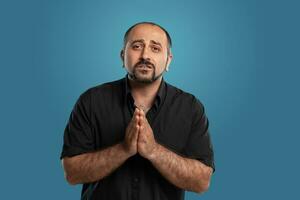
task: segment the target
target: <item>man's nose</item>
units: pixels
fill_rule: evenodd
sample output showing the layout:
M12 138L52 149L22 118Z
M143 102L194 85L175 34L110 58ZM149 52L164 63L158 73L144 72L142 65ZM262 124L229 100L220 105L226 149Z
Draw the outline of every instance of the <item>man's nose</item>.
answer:
M149 51L147 47L143 48L143 51L141 53L141 58L145 59L146 60L150 60Z

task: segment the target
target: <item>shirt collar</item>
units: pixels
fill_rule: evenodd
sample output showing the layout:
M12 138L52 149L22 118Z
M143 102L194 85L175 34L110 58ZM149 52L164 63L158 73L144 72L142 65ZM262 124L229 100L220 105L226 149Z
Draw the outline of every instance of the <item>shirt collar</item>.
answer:
M159 107L164 99L166 91L165 90L165 86L166 88L165 84L166 84L163 77L162 78L157 94L155 99L154 104L156 107L157 108ZM132 96L131 89L129 82L128 74L126 74L125 79L125 99L129 99L133 100L134 103L134 100Z

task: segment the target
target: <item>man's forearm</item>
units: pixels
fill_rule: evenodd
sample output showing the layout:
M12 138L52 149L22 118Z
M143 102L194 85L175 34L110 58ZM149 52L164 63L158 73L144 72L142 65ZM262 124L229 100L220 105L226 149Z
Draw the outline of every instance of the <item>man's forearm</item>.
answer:
M82 154L77 156L71 157L67 157L63 159L63 163L65 171L66 178L70 184L74 184L83 183L93 182L101 179L110 174L126 161L130 156L124 149L122 142L113 146L95 152Z
M207 190L209 186L210 179L212 172L211 168L201 163L200 161L192 159L182 157L171 151L159 144L158 143L157 147L149 159L157 170L168 180L172 183L178 187L183 189L188 190L199 193Z

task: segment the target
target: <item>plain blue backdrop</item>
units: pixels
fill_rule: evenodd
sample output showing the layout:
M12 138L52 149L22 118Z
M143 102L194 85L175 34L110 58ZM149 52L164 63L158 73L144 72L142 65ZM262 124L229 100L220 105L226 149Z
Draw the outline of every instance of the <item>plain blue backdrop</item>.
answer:
M166 81L197 96L205 106L210 122L210 129L215 151L216 170L212 180L210 190L201 196L190 192L186 193L186 200L203 199L229 199L233 200L272 199L299 199L299 172L300 166L299 155L299 100L300 50L299 5L298 1L235 0L179 1L91 1L76 0L22 1L11 0L0 2L0 64L1 68L0 77L1 100L0 107L0 155L1 199L79 199L81 186L70 186L64 179L63 172L59 158L62 146L63 132L73 106L80 94L92 86L124 77L125 73L119 57L124 32L134 23L142 21L153 21L165 27L172 36L174 58L169 71L165 76Z

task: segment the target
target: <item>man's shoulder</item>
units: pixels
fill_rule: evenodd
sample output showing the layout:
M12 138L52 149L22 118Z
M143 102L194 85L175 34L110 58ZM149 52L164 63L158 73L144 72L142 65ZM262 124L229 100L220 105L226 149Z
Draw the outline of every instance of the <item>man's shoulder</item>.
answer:
M108 82L102 83L92 87L89 88L82 94L86 93L90 93L88 94L92 95L105 92L110 92L116 90L121 90L123 86L124 77L121 79L120 79Z
M180 88L169 83L166 83L167 87L168 95L171 100L174 101L184 102L185 105L189 105L195 108L195 106L201 109L201 110L205 108L204 107L202 103L199 98L195 96L195 95Z
M178 87L166 82L168 94L172 96L174 98L179 98L183 99L187 101L192 101L196 99L196 96L191 93L184 90Z
M106 95L110 95L113 93L117 93L115 94L122 93L122 89L124 80L124 78L122 78L117 80L116 80L99 84L91 87L85 90L80 96L80 98L84 98L84 99L93 97L100 97L102 98L106 96Z

